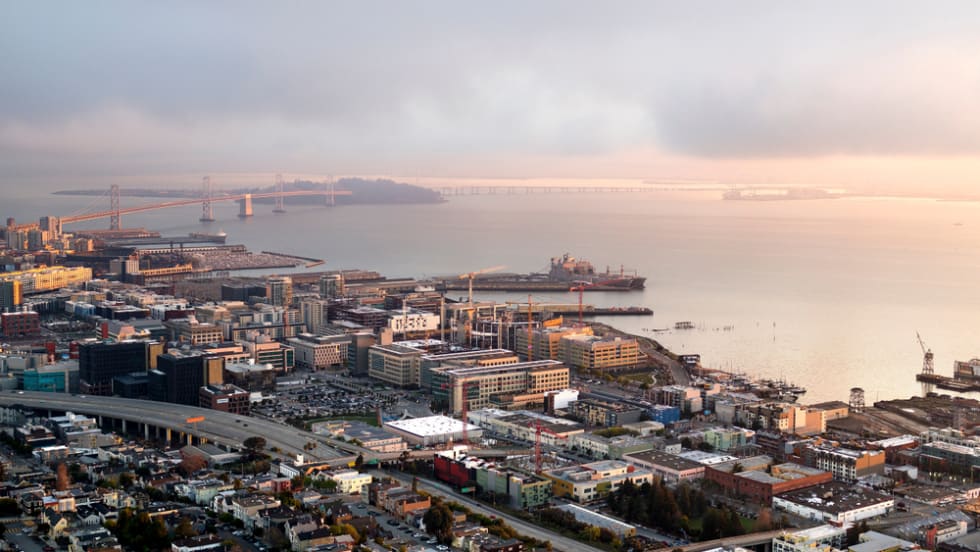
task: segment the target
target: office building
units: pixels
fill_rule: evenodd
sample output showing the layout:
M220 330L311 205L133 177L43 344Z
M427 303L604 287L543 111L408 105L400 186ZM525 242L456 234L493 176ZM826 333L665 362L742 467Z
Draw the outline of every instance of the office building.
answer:
M434 400L447 405L451 412L458 413L462 411L464 396L470 411L491 407L509 410L544 406L545 393L569 388L570 381L569 368L553 359L492 366L453 367L449 365L431 369L431 387Z
M386 345L372 345L368 351L368 376L398 387L410 387L419 385L419 374L421 358L425 352L419 349L397 344L390 344Z
M187 354L172 352L158 356L157 369L150 374L150 399L198 407L200 403L200 388L205 385L222 383L223 361L219 358L208 357L198 352Z
M530 360L559 360L561 349L561 340L566 337L576 335L592 336L593 332L590 326L582 327L549 327L533 329L530 337L531 341ZM528 359L528 334L524 332L515 332L514 336L515 344L515 351L524 359Z
M341 335L319 336L311 334L301 334L295 338L291 338L286 341L295 350L295 363L297 368L316 371L316 370L337 369L347 367L349 352L352 339L347 335Z
M28 311L0 313L0 335L9 338L18 339L22 338L35 337L40 335L40 318L38 312Z
M147 342L139 341L125 341L123 342L107 343L101 342L81 344L78 349L80 388L81 392L94 395L112 395L112 378L133 373L146 373L149 363L148 354L149 348Z
M208 384L199 388L199 407L247 416L249 414L250 400L250 393L232 384Z
M287 276L279 276L266 279L266 300L272 305L277 306L288 307L292 304L293 288L292 279Z
M610 493L619 489L627 480L638 486L653 482L653 473L643 468L637 468L623 461L613 460L607 460L591 463L543 471L543 476L552 480L552 489L555 497L566 497L581 503L589 503L602 499Z
M640 354L638 341L634 338L616 337L612 336L604 337L576 334L563 336L560 340L558 358L572 369L602 372L612 372L635 369L640 363Z

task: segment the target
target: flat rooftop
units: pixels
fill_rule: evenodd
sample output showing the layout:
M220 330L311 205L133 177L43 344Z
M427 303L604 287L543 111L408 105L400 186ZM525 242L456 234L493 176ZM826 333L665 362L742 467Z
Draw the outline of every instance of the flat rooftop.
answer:
M461 433L464 427L464 422L445 416L437 415L428 417L391 421L384 424L387 427L422 437L429 436L434 436L453 433ZM468 431L479 431L480 428L472 424L467 423L465 426Z
M652 450L624 455L624 459L634 459L641 462L664 467L676 471L685 471L699 469L705 467L701 464L676 455L664 452Z
M795 491L788 492L780 495L778 499L819 510L833 515L888 502L894 502L893 498L864 488L851 486L835 481Z

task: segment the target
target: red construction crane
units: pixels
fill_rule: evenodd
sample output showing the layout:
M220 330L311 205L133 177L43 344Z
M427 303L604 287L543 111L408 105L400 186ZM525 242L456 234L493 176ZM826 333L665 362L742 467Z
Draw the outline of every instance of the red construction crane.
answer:
M469 381L464 380L458 383L461 391L461 399L462 403L461 408L461 416L463 424L462 431L462 440L465 444L469 444L468 433L468 423L467 419L468 407L468 402L467 389L470 383ZM455 387L449 383L445 383L440 387L449 391L451 398L452 390Z
M534 451L535 457L535 463L536 473L540 473L542 464L541 459L541 434L546 433L560 439L567 439L567 437L559 434L550 429L542 424L540 420L535 420L533 426L535 429L535 447Z
M590 288L619 281L619 279L606 280L589 282L583 281L577 282L579 285L574 286L569 289L570 292L578 291L578 324L583 326L583 300L584 290Z

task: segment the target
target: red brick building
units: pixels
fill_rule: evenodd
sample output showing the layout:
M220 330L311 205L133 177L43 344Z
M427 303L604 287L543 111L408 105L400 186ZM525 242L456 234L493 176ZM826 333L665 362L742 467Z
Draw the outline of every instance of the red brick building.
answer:
M704 478L738 494L767 504L771 503L772 497L780 494L829 482L833 479L833 475L829 472L792 463L772 464L772 458L765 456L756 456L722 463L706 467Z
M221 385L206 385L200 388L199 395L199 407L206 408L242 415L248 415L250 404L250 393L236 386L229 384Z
M40 335L40 321L38 312L26 311L28 312L17 312L0 314L0 334L9 338L17 338L36 337Z

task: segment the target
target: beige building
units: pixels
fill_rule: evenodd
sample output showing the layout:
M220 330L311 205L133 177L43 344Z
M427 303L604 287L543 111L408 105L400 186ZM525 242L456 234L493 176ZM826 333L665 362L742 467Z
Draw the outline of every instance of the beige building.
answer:
M559 360L561 340L566 337L576 335L592 336L593 332L591 327L584 327L566 327L534 329L531 333L531 360ZM516 351L523 358L527 358L528 344L528 336L526 332L516 332L515 337Z
M371 474L362 473L352 470L338 472L318 474L318 477L328 478L336 482L338 492L344 494L360 494L373 480Z
M559 344L559 359L573 369L582 370L591 370L605 372L636 368L640 361L640 354L638 342L635 338L611 337L603 337L577 334L562 337Z
M618 489L627 481L640 485L653 482L653 474L649 470L634 467L626 462L614 460L608 460L573 466L544 471L542 475L554 481L552 486L554 497L567 497L581 503L589 503L603 498L610 493Z
M567 389L570 383L569 368L554 359L495 366L479 366L459 367L445 366L433 369L431 373L433 396L437 401L445 402L453 413L461 412L465 393L468 411L491 407L514 409L543 405L545 392Z
M375 345L370 347L368 351L368 376L399 387L419 386L419 376L421 360L424 351L397 344Z

